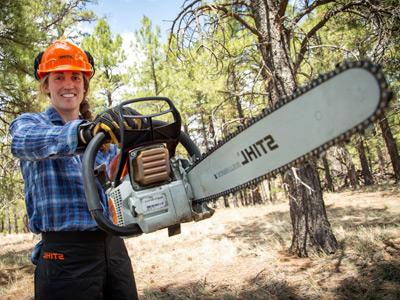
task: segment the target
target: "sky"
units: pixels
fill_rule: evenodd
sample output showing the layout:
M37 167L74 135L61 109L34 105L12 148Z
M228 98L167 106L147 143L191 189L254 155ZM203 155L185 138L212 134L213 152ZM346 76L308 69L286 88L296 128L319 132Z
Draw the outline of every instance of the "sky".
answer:
M141 27L141 20L145 14L152 22L154 29L157 24L161 29L162 41L166 40L168 31L171 27L172 23L171 21L175 19L179 12L185 0L98 0L98 5L90 5L88 8L95 12L98 17L106 17L107 22L110 26L113 33L116 34L120 34L124 37L128 36Z
M97 0L97 4L88 5L87 8L91 10L100 18L105 17L109 25L114 36L119 33L123 39L122 47L127 55L127 59L124 64L123 69L132 65L139 60L145 59L139 53L131 51L130 44L134 39L134 31L140 29L141 25L141 21L144 15L151 19L153 27L153 32L156 25L160 26L161 42L166 42L169 30L172 25L172 21L176 18L180 11L185 0ZM91 32L97 22L93 22L92 24L86 25L82 29L87 32ZM121 90L122 93L128 90Z

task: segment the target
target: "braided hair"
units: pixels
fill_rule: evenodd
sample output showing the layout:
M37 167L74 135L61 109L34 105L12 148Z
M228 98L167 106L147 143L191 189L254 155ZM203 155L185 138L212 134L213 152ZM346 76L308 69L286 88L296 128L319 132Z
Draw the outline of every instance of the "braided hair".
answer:
M79 110L82 117L82 118L86 120L91 121L93 120L93 116L91 111L90 110L90 105L87 99L87 95L89 91L89 79L85 76L83 76L84 82L84 88L85 90L83 100L80 104Z

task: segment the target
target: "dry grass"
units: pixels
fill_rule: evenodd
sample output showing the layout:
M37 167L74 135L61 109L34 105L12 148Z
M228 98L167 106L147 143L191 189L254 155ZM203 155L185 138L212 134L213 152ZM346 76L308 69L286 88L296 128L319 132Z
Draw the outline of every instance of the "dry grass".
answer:
M325 194L325 200L329 218L341 248L333 255L318 254L308 258L299 258L288 255L286 250L289 246L291 237L291 227L286 203L263 206L231 209L219 209L213 218L197 223L182 224L182 235L168 238L165 230L135 238L127 239L126 243L131 257L141 299L400 299L400 189L396 186L368 188L360 191ZM30 250L35 242L31 235L2 236L0 243L0 299L31 299L33 292L33 268L29 261Z

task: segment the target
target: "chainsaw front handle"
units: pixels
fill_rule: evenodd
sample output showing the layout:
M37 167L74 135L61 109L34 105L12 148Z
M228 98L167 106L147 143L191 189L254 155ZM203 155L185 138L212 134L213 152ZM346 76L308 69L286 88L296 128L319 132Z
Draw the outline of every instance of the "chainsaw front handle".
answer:
M114 235L123 236L134 236L141 235L143 232L138 224L130 224L126 226L117 226L104 216L103 208L101 204L98 190L98 186L96 183L96 178L94 172L94 168L96 155L100 147L105 141L107 137L105 133L101 132L95 135L88 145L83 155L82 170L84 184L85 194L89 210L92 216L95 220L98 226L103 230Z

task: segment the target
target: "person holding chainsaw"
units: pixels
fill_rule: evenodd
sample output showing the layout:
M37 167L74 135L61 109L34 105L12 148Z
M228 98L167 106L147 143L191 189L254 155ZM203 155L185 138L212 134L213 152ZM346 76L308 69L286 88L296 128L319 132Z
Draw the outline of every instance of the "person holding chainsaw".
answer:
M111 144L118 144L119 140L118 115L113 109L109 109L97 116L93 121L87 97L90 80L94 73L94 60L90 54L71 42L64 40L55 42L35 58L34 74L40 85L40 91L50 98L50 106L42 113L25 113L15 119L10 126L12 141L11 150L14 156L20 159L20 164L25 186L25 198L30 230L37 234L41 234L42 240L36 245L32 255L32 260L35 265L35 299L134 299L138 298L131 262L123 240L119 237L108 234L98 228L87 207L81 171L82 153L89 141L100 131L107 133ZM96 164L108 164L116 153L116 145L111 145L108 150L104 149L97 154ZM103 206L108 207L104 191L98 186ZM126 123L133 128L140 125L125 116Z

